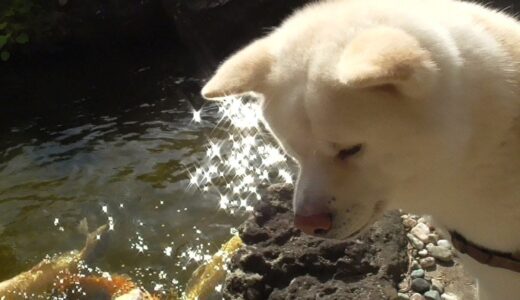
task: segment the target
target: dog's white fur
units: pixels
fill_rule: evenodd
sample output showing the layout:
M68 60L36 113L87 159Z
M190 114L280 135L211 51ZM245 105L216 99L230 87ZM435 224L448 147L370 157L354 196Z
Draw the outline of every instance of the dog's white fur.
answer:
M520 250L520 64L520 24L505 14L475 4L450 0L330 0L310 5L297 12L269 35L254 42L228 59L203 89L202 94L207 98L214 99L233 94L255 92L263 98L265 119L284 149L298 161L301 168L294 198L295 213L306 215L332 210L335 217L330 235L350 236L362 229L385 210L395 208L432 215L438 223L450 230L456 230L474 243L496 251L513 252ZM481 299L512 299L520 294L520 274L479 264L467 257L467 266L473 265L481 286ZM362 143L363 151L345 160L338 159L338 151Z

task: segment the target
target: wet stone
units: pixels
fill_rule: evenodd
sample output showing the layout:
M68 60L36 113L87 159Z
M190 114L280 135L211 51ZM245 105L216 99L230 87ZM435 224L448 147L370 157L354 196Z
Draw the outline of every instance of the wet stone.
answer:
M424 257L428 256L428 251L425 249L421 249L423 250L418 251L418 255L422 257Z
M416 278L412 280L412 285L411 283L412 290L419 293L423 293L429 290L430 288L430 283L426 280L422 278Z

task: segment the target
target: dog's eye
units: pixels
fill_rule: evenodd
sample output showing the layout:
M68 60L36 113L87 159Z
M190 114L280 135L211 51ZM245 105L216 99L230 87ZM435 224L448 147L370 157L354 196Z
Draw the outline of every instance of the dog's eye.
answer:
M362 150L362 145L360 144L358 144L349 148L343 149L339 151L336 157L340 160L345 160L350 157L358 153Z

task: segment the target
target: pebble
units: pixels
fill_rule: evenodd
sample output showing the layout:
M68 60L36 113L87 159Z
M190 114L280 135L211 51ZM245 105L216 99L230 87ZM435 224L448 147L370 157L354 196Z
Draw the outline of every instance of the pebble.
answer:
M451 244L448 240L442 239L440 240L438 240L437 243L438 246L443 247L448 249L452 249L452 245Z
M414 293L410 298L410 300L425 300L425 299L422 295L418 293Z
M408 232L407 237L411 243L414 248L420 250L424 248L424 243L419 239L412 234Z
M402 293L398 293L396 298L393 299L398 300L408 300L411 298L406 294Z
M424 243L429 241L430 228L426 224L422 223L419 223L411 229L411 233L419 239Z
M422 278L416 278L412 280L412 282L411 287L413 291L421 293L423 293L429 290L430 288L430 283L426 280Z
M419 264L420 262L420 266L424 269L427 269L432 267L435 266L435 259L432 257L425 257L427 258L420 259Z
M444 286L443 282L437 279L432 279L432 290L438 291L441 294L445 293L444 292Z
M413 260L412 262L411 269L414 270L418 269L422 266L420 264L417 260Z
M412 271L410 275L412 279L417 278L423 278L425 274L425 271L422 269L418 269L413 271Z
M441 297L438 291L432 290L431 290L424 293L424 297L428 300L441 300Z
M429 245L427 247L428 252L435 258L445 262L451 262L453 259L453 253L450 249L443 247L439 246Z
M430 269L436 265L436 260L447 262L453 261L453 247L450 241L442 238L435 232L435 228L431 226L429 220L423 217L419 218L413 215L405 214L401 216L403 226L410 231L406 236L414 249L409 253L413 259L411 263L411 271L410 276L412 279L411 288L414 293L411 297L408 293L397 293L395 300L459 300L458 296L452 293L444 293L444 283L440 280L436 279L432 279L426 275L425 269Z
M455 295L451 293L444 293L443 295L442 293L441 299L444 300L458 300L458 297Z
M417 221L412 218L407 218L403 220L403 225L407 228L412 228L417 225Z
M409 290L409 285L407 281L405 280L403 281L401 281L398 285L398 291L400 292L404 292Z

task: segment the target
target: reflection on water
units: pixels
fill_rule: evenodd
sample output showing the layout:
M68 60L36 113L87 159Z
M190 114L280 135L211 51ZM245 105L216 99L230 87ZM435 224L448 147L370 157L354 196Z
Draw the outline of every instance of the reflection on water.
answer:
M202 147L206 142L206 129L211 129L208 124L193 124L190 113L191 108L186 101L169 102L170 111L162 113L152 121L133 122L121 116L103 116L86 124L49 133L49 140L31 141L13 146L3 151L2 162L0 166L0 198L1 242L4 248L11 250L14 260L2 256L2 276L19 271L39 261L43 254L80 247L84 238L76 229L81 220L86 217L92 228L108 222L113 224L115 234L111 235L111 247L101 263L102 269L129 274L147 284L168 284L174 279L183 282L186 275L183 268L190 266L189 260L200 261L199 255L208 254L219 247L218 242L229 236L229 228L238 222L224 213L216 213L216 202L196 189L187 189L189 180L185 169L194 161L201 160L205 154ZM188 249L195 250L190 252L190 258L183 255ZM179 253L184 260L178 260Z
M87 223L91 230L103 224L109 224L112 230L108 251L94 264L102 270L117 274L127 274L150 291L169 293L170 289L181 291L193 270L203 261L208 259L230 236L231 231L241 222L248 205L244 202L233 208L233 214L223 209L222 197L229 197L246 192L258 177L247 179L242 191L232 192L236 178L244 178L246 174L234 174L233 179L225 180L230 173L209 174L205 181L194 177L208 173L209 168L229 169L230 155L226 159L210 154L214 146L220 144L222 153L233 153L235 168L240 168L248 157L240 156L244 149L232 145L245 137L239 134L231 137L226 130L230 125L220 119L226 114L215 104L205 104L202 110L194 107L185 87L198 86L197 80L184 77L180 74L165 75L163 60L141 62L137 60L130 64L115 62L104 70L100 66L88 67L89 63L57 70L54 78L37 77L48 73L44 68L32 75L39 79L12 88L13 105L0 113L3 120L0 145L0 269L0 281L31 267L48 254L81 248L85 237L82 229ZM273 165L268 159L280 159L272 148L265 147L263 154L259 154L257 163ZM270 176L262 171L257 176ZM114 74L110 68L121 70Z

